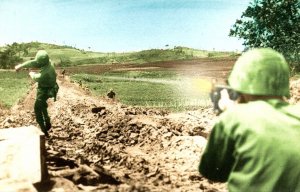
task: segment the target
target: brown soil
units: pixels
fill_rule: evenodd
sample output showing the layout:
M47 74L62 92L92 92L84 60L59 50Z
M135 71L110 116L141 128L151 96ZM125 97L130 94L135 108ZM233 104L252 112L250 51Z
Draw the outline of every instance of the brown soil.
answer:
M204 59L199 59L176 61L171 61L157 62L144 64L138 65L140 64L129 64L107 65L91 65L76 67L72 67L66 68L66 73L73 73L84 72L93 73L97 74L109 71L133 70L137 71L144 70L168 70L177 71L179 74L191 76L196 76L206 78L214 78L222 80L222 79L226 78L234 63L236 59L234 58L214 58L216 59L202 58Z
M164 111L125 106L120 103L102 98L93 97L80 87L71 83L67 78L59 80L60 89L57 102L49 101L49 112L52 119L53 127L50 131L50 137L45 141L48 153L47 162L50 175L54 178L59 170L69 170L84 165L91 167L102 176L96 179L88 175L80 175L76 177L65 177L73 182L79 189L83 189L87 186L93 186L93 190L104 189L108 191L118 190L123 191L171 191L177 189L184 191L197 191L201 189L222 189L224 185L212 184L199 175L197 168L202 150L206 140L203 136L207 136L215 118L210 109L201 109L197 111L173 114ZM16 127L33 124L37 126L32 109L35 93L35 88L31 91L22 103L12 108L6 115L6 119L1 123L1 127Z

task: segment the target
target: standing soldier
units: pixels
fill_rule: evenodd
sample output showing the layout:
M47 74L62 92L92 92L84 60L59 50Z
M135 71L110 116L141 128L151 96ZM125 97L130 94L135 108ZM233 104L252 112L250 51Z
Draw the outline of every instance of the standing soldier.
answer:
M29 72L30 77L38 83L36 99L34 106L34 111L36 116L36 120L44 134L48 137L48 131L51 127L50 118L47 111L48 104L47 106L47 99L53 97L56 102L56 96L59 88L56 82L56 78L57 74L56 74L54 66L51 62L47 53L45 50L38 51L34 60L31 60L15 66L15 70L18 71L22 68L39 68L40 72L36 73L36 72Z
M300 110L299 106L290 105L283 99L290 96L289 89L289 67L284 58L280 53L268 48L252 49L245 53L237 60L228 79L229 86L234 90L240 93L239 98L239 103L232 106L220 115L219 121L215 124L209 137L207 145L200 161L199 170L203 176L213 181L223 182L227 182L229 191L262 191L266 192L277 191L300 191L300 144L299 140L300 136Z

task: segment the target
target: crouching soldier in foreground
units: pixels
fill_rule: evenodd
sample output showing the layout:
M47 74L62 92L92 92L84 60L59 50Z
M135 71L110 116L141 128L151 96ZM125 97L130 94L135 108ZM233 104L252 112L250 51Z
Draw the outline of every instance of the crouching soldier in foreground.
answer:
M289 89L289 67L284 58L281 54L271 49L263 48L251 50L243 54L236 62L228 79L228 83L231 88L239 93L239 103L232 106L222 113L218 122L215 124L209 137L207 145L201 159L199 170L203 176L213 181L223 182L227 182L229 191L262 191L266 192L279 191L300 191L300 110L299 106L291 105L284 101L284 98L290 96Z
M48 131L51 127L50 118L47 111L48 104L47 106L47 99L53 97L56 102L56 96L59 88L56 82L56 78L57 74L56 75L55 69L53 65L50 61L49 56L45 50L38 51L34 60L31 60L15 66L15 70L18 71L22 68L40 68L40 73L31 72L29 73L30 77L38 83L37 93L36 100L34 106L34 111L36 116L36 120L44 134L48 137Z

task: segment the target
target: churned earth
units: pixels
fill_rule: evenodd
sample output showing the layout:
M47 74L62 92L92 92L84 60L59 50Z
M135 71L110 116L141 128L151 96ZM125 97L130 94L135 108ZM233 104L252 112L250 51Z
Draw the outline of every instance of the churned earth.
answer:
M52 191L56 188L63 188L70 191L74 190L97 191L101 190L108 191L191 191L211 190L215 191L225 189L224 185L210 182L200 176L197 170L201 153L206 142L206 138L216 118L210 108L205 108L194 111L172 114L165 111L126 106L116 101L91 96L88 91L71 82L67 78L58 80L60 88L57 101L49 100L49 113L52 119L53 128L49 132L50 137L46 139L47 159L50 181L38 187L41 191L45 190ZM29 125L37 125L34 118L33 107L35 96L35 84L25 98L10 110L1 110L0 127L17 127Z

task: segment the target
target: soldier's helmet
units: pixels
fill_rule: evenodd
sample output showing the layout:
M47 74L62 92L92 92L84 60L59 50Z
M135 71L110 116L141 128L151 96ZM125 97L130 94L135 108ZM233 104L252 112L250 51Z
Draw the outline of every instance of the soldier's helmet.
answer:
M42 67L48 65L50 61L49 62L49 57L47 52L44 50L39 50L36 55L35 57L35 61L37 62L39 67Z
M288 97L290 96L289 87L289 67L283 55L276 51L272 49L268 48L256 48L246 52L237 60L229 77L228 82L231 87L238 92L253 95L285 96Z

